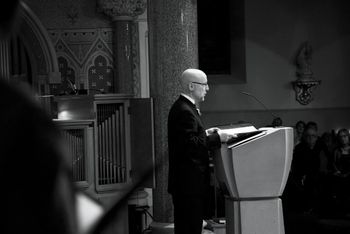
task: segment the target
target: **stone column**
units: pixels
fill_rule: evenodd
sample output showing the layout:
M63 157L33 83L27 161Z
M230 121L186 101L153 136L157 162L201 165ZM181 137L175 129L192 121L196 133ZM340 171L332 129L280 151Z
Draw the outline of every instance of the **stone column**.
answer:
M156 222L173 222L173 211L171 198L167 192L168 164L167 125L167 118L170 107L179 94L180 89L178 80L181 74L186 68L198 68L198 61L197 18L197 0L148 0L149 43L150 47L150 93L154 100L155 134L155 156L158 167L156 171L156 187L153 192L154 217Z
M133 56L132 29L134 25L133 19L144 12L146 8L146 0L98 0L98 9L112 18L114 30L113 46L114 62L114 92L117 93L133 94Z
M9 61L10 61L9 41L7 40L0 40L0 79L10 79L10 65Z

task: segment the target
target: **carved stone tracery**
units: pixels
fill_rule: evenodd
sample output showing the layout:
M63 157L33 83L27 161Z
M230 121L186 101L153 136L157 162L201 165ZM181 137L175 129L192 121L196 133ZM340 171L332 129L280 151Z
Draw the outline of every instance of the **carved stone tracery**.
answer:
M98 7L99 11L113 18L115 17L124 16L134 17L142 14L145 10L147 5L146 0L98 0Z

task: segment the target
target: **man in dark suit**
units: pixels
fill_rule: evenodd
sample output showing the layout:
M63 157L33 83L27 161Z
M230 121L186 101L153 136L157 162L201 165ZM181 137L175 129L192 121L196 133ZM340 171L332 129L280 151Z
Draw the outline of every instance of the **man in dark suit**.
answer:
M221 148L221 142L226 142L231 136L221 132L219 128L214 128L206 130L200 117L199 107L199 103L203 101L209 88L206 75L203 71L196 69L188 69L183 72L180 80L182 89L182 93L171 108L168 118L168 135L169 157L169 172L168 191L172 196L174 208L174 214L175 234L200 234L202 231L202 224L204 216L205 198L209 188L209 179L210 175L209 168L209 150Z

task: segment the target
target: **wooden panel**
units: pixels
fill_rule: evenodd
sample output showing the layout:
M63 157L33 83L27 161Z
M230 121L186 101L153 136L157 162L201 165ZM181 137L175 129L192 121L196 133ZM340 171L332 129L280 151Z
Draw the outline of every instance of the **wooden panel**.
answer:
M93 107L93 100L94 96L90 95L75 95L73 96L56 96L55 95L54 100L57 104L57 119L75 120L92 119L94 118Z
M153 112L153 104L152 99L148 98L146 99L132 99L130 102L130 109L131 153L131 160L132 176L133 182L137 182L140 180L145 180L141 185L141 187L155 188L154 157L154 135Z

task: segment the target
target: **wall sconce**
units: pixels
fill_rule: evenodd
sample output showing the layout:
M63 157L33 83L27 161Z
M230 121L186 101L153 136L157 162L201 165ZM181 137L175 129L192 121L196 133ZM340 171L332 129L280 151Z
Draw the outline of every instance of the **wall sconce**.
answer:
M308 41L307 41L302 44L299 54L298 53L296 60L297 70L296 75L297 73L298 79L292 82L294 89L296 93L296 99L300 104L305 105L309 104L313 99L312 93L316 86L322 82L319 80L315 80L313 77L313 73L311 69L312 52L312 48Z

